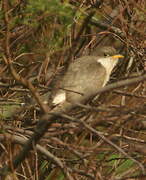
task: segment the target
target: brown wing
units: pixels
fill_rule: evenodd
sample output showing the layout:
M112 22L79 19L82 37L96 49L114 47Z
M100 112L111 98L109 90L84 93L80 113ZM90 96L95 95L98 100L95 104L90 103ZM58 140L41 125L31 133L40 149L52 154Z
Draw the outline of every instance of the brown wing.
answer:
M77 59L76 62L70 64L70 65L67 72L64 77L62 82L62 86L65 90L66 89L71 91L66 91L66 97L67 101L74 103L82 103L88 99L91 96L96 93L97 90L102 87L104 82L104 78L106 77L106 73L105 69L101 64L97 62L97 57L93 56L84 56L84 57ZM69 92L72 91L74 92Z

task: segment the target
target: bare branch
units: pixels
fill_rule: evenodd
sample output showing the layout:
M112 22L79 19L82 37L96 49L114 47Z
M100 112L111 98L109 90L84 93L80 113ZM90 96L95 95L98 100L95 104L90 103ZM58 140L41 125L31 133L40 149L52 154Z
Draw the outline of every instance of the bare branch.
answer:
M128 79L116 82L108 85L104 87L99 89L96 93L96 95L101 93L110 91L116 89L120 88L121 87L127 86L138 83L142 82L146 80L146 74L130 79Z
M73 180L73 178L70 174L69 172L70 170L62 163L60 159L55 156L50 152L43 147L39 145L36 145L36 150L47 157L49 160L53 161L53 163L57 165L62 170L64 174L69 180ZM21 137L16 135L11 135L7 133L3 133L5 134L0 134L0 141L9 140L14 143L17 143L23 146L25 145L28 139L26 138Z

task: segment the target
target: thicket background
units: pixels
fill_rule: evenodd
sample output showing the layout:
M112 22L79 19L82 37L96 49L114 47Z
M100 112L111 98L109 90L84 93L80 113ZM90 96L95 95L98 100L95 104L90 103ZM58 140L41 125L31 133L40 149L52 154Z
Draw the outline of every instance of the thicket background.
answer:
M47 101L49 109L50 95L55 87L56 83L65 71L67 66L76 58L90 53L95 47L101 47L105 45L109 45L115 47L119 53L123 54L125 57L119 64L115 70L111 78L110 83L142 75L146 69L146 58L145 54L146 46L146 4L145 0L78 0L31 0L27 1L21 0L1 0L0 5L0 108L0 169L8 165L12 168L12 173L0 177L8 179L57 180L71 179L69 180L95 179L99 180L144 179L146 178L141 166L145 168L146 162L146 83L142 82L105 93L101 94L100 99L88 102L94 109L90 109L78 107L68 114L84 121L96 131L100 132L109 140L114 143L120 148L119 151L98 137L96 133L80 124L61 118L55 121L41 140L40 143L42 149L34 148L16 170L13 168L12 159L21 151L26 139L32 135L35 126L43 113L40 107L34 97L35 92L38 92L42 102ZM29 92L30 86L22 82L26 80L32 83L35 88L33 95ZM10 60L17 74L15 77L8 61ZM121 152L122 148L131 158L124 156ZM133 162L132 158L137 161ZM94 110L97 108L98 112Z

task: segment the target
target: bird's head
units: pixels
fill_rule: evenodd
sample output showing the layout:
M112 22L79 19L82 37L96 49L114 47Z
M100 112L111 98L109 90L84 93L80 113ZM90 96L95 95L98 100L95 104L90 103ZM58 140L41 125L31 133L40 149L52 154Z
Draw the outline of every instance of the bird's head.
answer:
M110 46L104 46L102 47L97 47L92 51L91 55L95 56L106 57L115 55L117 53L115 48L114 48Z
M104 84L105 85L109 79L112 71L117 64L119 59L124 57L123 55L117 54L116 55L116 50L113 48L104 48L103 51L105 53L104 56L103 56L97 58L97 62L99 63L104 67L106 71L106 75L107 75L105 79Z
M115 48L114 48L110 46L105 46L99 49L99 56L102 56L107 57L115 55L117 53Z
M124 56L119 54L113 54L115 55L111 54L113 55L108 55L101 57L99 57L97 61L101 63L105 68L107 72L111 73L111 72L118 62L119 59L124 58Z

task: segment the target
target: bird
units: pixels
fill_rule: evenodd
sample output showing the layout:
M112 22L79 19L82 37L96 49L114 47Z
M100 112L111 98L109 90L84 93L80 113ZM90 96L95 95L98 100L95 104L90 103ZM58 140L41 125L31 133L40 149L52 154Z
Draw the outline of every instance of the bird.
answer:
M117 64L119 59L124 57L123 55L117 54L115 48L114 48L110 46L106 46L101 48L96 48L90 55L81 57L76 59L74 62L71 62L63 78L60 83L60 87L57 92L56 92L52 102L55 106L58 106L57 111L66 111L72 108L74 103L75 104L79 104L77 103L84 104L91 96L95 95L98 90L106 85L110 78L112 71Z

